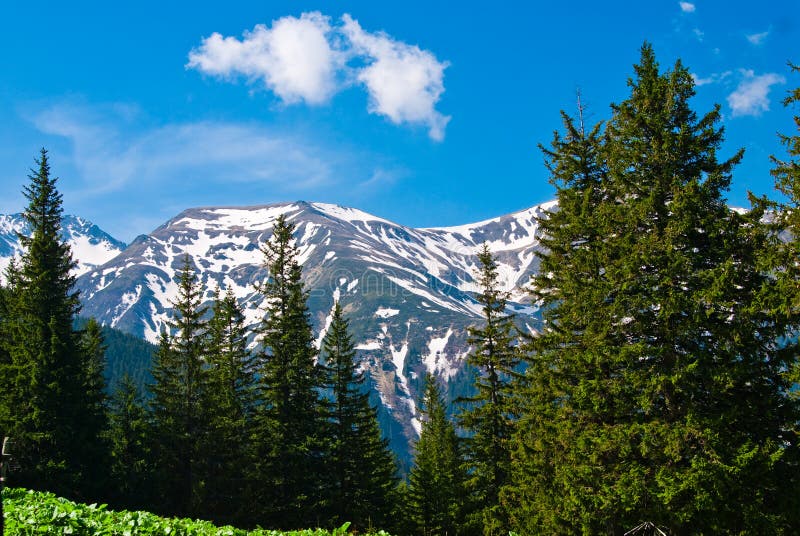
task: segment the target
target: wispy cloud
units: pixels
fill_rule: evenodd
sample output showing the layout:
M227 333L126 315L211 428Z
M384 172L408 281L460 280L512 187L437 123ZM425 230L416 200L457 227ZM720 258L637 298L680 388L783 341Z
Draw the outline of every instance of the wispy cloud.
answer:
M769 110L770 101L768 97L770 90L773 85L786 83L785 78L777 73L768 73L756 76L753 70L740 70L743 78L736 89L727 97L727 101L732 111L732 117L743 116L759 116L764 112Z
M681 9L684 13L691 13L695 12L696 8L696 7L694 3L683 1L679 1L679 5Z
M358 70L357 77L366 87L370 96L370 111L388 118L395 124L421 124L429 127L429 136L438 141L443 140L445 128L451 118L436 111L435 106L444 91L443 76L448 63L438 61L432 53L396 40L383 33L370 33L363 30L357 21L345 14L343 32L357 53L367 57L367 65Z
M761 44L771 32L768 30L760 33L749 34L745 36L748 41L752 44L757 46Z
M330 155L306 139L297 139L257 124L205 121L170 124L148 127L137 124L135 113L123 105L92 106L70 103L59 103L29 114L28 119L43 133L66 138L72 146L74 164L90 192L95 195L122 189L133 182L166 181L173 185L184 181L205 180L226 184L241 182L257 182L279 186L288 190L306 188L330 182L332 175Z
M725 71L720 73L713 73L706 77L701 77L695 73L692 73L691 75L694 81L695 85L699 87L702 86L721 82L727 78L732 74L732 71Z
M435 109L444 91L444 72L448 64L437 59L433 53L395 39L383 32L371 33L364 30L356 20L346 14L338 25L332 25L329 17L313 11L297 17L285 17L273 22L271 26L258 25L240 39L215 33L202 40L201 44L190 52L187 67L203 73L228 79L244 75L251 83L260 81L287 105L302 102L315 105L326 104L335 93L348 85L363 85L369 96L369 112L387 117L393 124L425 125L432 139L442 141L449 118Z
M702 42L705 35L705 33L698 28L694 28L693 31L694 34L697 39Z
M376 191L385 191L391 188L404 176L408 174L407 170L397 169L393 169L377 168L368 179L358 184L355 189L356 193L361 194L372 194Z
M318 12L303 13L300 18L284 17L273 22L271 28L259 24L251 31L246 31L241 40L216 33L202 40L201 45L189 52L189 60L186 66L207 74L229 78L240 74L254 81L261 81L285 103L289 104L304 101L309 104L318 105L327 102L337 89L336 75L344 62L344 55L332 47L328 37L331 32L329 19Z

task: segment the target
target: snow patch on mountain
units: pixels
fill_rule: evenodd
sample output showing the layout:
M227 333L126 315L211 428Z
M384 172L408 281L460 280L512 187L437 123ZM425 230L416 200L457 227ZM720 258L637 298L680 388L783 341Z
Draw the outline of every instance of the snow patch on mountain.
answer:
M115 328L118 321L137 301L141 294L142 286L137 284L134 291L124 293L121 298L119 304L114 309L114 315L111 320L110 326Z
M251 231L258 230L269 230L279 216L289 214L297 211L297 206L293 204L282 204L262 207L237 207L215 208L206 209L207 214L215 216L198 223L198 228L207 227L225 230L246 229Z
M91 222L83 218L71 215L64 215L61 222L61 237L69 244L73 259L77 264L71 273L77 277L113 259L127 246L123 243L113 238ZM30 228L23 215L19 214L0 215L0 284L5 281L5 272L12 258L22 256L23 248L17 233L30 236Z
M421 423L418 418L415 400L409 388L408 379L404 372L404 368L409 348L407 340L403 342L399 349L396 349L394 345L390 345L390 349L392 357L392 361L395 365L396 375L399 382L401 394L405 394L404 399L410 411L411 419L411 424L418 436L421 431Z
M393 225L391 222L364 212L358 209L345 207L333 204L316 202L310 204L315 208L333 218L351 223L356 222L378 222Z
M379 307L374 314L377 317L385 319L398 315L401 311L399 309L395 309L389 308Z
M320 350L326 335L330 328L332 322L334 310L337 304L339 303L341 295L340 288L335 288L333 298L333 304L320 328L318 336L315 341L315 347Z
M447 358L446 347L453 333L452 328L448 328L446 333L441 337L432 337L427 345L428 351L427 355L423 355L423 361L428 373L441 377L448 381L459 369L449 362Z

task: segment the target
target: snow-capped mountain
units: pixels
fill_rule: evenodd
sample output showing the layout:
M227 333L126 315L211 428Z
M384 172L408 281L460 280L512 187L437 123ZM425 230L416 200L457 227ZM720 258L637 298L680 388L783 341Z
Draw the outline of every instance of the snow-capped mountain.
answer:
M498 259L502 283L512 296L511 309L517 313L520 325L532 330L537 318L523 287L538 267L534 252L538 246L536 217L551 208L549 204L470 225L415 230L354 209L329 204L300 202L260 206L196 208L184 211L148 235L139 237L120 254L80 276L78 283L86 315L95 316L99 321L155 342L166 321L177 290L175 276L187 254L211 300L216 288L231 289L245 308L247 320L252 324L262 319L261 297L253 288L267 276L259 246L269 238L276 218L283 213L296 227L295 236L309 296L309 307L320 341L327 330L334 301L340 300L355 336L360 357L382 406L382 423L397 453L408 452L409 443L420 429L415 409L426 371L447 379L451 386L465 383L464 358L468 354L467 327L480 322L480 308L473 297L476 290L477 248L486 241Z
M65 215L62 219L62 236L70 245L73 257L78 263L73 273L78 276L109 261L125 249L126 244L115 239L88 220L70 215ZM12 257L20 255L23 250L16 233L29 234L29 227L20 213L8 215L0 215L0 282L2 282L6 268Z

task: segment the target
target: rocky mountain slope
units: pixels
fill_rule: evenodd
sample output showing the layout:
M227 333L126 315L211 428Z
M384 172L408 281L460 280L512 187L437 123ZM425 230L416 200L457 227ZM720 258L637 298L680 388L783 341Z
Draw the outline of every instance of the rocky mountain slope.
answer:
M249 324L261 320L261 299L254 286L267 277L260 245L269 238L274 220L282 213L294 224L312 317L320 342L328 326L334 301L340 301L354 333L359 353L380 407L381 423L399 457L407 462L411 443L419 431L416 407L425 373L433 373L446 380L451 398L463 393L472 381L463 361L469 351L466 328L480 322L480 308L476 301L477 249L485 241L498 258L501 280L513 298L510 306L523 329L535 329L538 315L523 287L538 267L535 252L538 246L536 217L554 206L550 203L478 223L454 227L414 229L353 209L330 204L300 202L247 207L215 207L188 209L147 235L139 237L120 253L100 264L95 256L84 261L82 248L73 248L74 254L88 269L77 280L86 316L93 316L105 324L156 342L167 320L176 291L175 275L187 254L211 300L216 288L231 289L244 307Z

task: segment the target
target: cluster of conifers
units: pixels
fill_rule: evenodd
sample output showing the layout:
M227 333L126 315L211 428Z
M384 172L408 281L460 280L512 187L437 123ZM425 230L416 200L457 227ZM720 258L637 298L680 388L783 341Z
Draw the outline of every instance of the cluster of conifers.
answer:
M200 286L187 256L179 276L174 312L153 359L151 383L144 394L130 377L122 378L111 397L106 397L103 375L105 349L99 325L92 320L81 330L73 325L79 308L69 248L60 238L61 198L50 172L47 153L43 150L24 192L29 202L24 216L32 231L30 237L20 237L26 250L19 261L11 263L0 299L0 429L16 441L18 467L11 481L13 485L56 492L67 497L172 515L206 518L221 523L282 528L341 525L346 519L361 528L388 525L396 505L397 470L364 388L347 322L338 304L318 359L292 237L293 226L281 218L276 222L271 240L263 246L270 277L260 288L268 304L263 322L255 329L260 348L250 351L243 313L233 294L217 294L210 309L203 306L205 290Z
M122 381L109 403L103 395L103 345L96 322L77 332L72 325L78 309L68 247L58 240L61 203L44 151L25 191L30 204L24 215L33 231L20 262L10 266L0 301L0 432L16 437L20 466L15 482L68 495L225 522L287 528L352 522L361 529L376 526L407 534L621 534L644 523L674 534L789 533L800 524L800 403L793 390L798 374L800 307L800 135L782 137L790 159L774 159L774 180L782 201L753 197L749 211L730 211L724 198L742 151L722 162L716 157L723 138L718 107L699 118L689 105L695 86L689 71L680 63L661 73L650 45L644 45L626 101L612 106L611 120L587 128L580 102L577 119L564 114L564 129L544 151L559 205L539 221L544 249L530 291L543 312L543 322L535 336L516 327L498 280L497 263L486 245L479 253L483 323L471 331L469 364L475 372L475 395L450 412L435 380L429 378L422 406L422 428L408 482L401 482L365 391L344 311L337 305L319 355L315 348L290 224L280 218L263 250L270 276L259 289L268 307L254 334L247 333L235 297L218 295L207 312L189 258L180 273L170 335L164 332L153 364L150 396L145 402L130 379ZM800 90L793 90L785 102L800 102Z
M481 252L484 326L472 331L470 362L478 373L478 397L450 423L435 387L429 385L424 406L427 413L410 478L412 516L425 511L417 532L435 534L600 534L621 535L634 530L670 534L794 534L800 525L800 398L796 392L800 371L800 119L794 118L798 134L779 137L789 158L771 157L778 200L752 196L749 210L731 210L724 199L743 150L722 161L718 157L723 137L718 106L700 118L690 107L695 81L681 62L661 73L651 47L646 44L629 84L630 97L612 107L609 121L587 126L580 98L576 118L562 113L564 128L543 151L559 206L539 220L543 250L531 288L532 298L541 308L544 320L533 337L517 329L506 314L488 250ZM800 103L800 88L789 92L784 104Z

